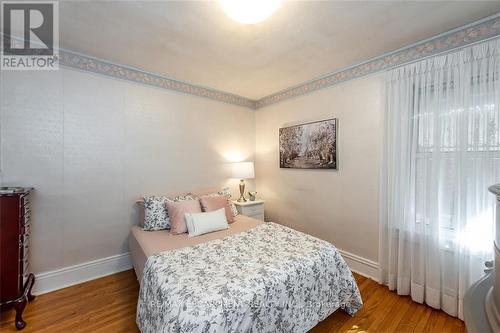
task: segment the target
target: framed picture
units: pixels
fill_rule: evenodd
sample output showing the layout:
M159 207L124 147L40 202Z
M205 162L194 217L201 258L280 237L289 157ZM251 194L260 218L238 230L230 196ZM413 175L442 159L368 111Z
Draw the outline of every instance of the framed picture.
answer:
M337 169L337 118L307 123L279 129L279 142L280 168L317 169Z

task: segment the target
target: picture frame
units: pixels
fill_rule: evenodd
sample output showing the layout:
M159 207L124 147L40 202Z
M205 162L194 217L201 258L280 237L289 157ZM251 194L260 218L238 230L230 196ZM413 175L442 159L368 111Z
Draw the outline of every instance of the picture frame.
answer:
M338 121L337 117L328 119L304 123L279 129L279 158L280 168L291 169L319 169L338 170L337 145Z

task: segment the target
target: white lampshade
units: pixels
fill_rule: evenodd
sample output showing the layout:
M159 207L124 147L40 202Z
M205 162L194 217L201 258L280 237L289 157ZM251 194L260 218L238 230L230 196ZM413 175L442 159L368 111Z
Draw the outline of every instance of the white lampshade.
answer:
M254 163L252 162L238 162L236 163L232 163L232 176L233 178L242 179L248 179L253 178L255 177L254 170Z

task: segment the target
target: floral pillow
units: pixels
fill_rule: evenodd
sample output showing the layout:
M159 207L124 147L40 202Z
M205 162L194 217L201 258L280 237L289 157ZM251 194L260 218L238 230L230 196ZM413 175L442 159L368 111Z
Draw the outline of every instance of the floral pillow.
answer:
M172 198L167 197L163 196L144 196L144 219L143 230L148 231L154 231L159 230L170 229L170 220L167 209L165 204L167 201L172 202L178 202L188 200L193 200L196 198L191 195L183 195Z

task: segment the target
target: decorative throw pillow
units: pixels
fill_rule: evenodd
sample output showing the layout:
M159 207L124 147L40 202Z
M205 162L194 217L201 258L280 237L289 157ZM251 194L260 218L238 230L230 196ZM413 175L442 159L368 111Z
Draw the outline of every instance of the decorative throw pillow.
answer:
M227 229L228 225L226 218L225 210L222 208L216 211L201 213L189 213L185 214L186 222L189 234L189 238L190 237L196 236L215 231Z
M234 217L230 208L229 203L229 197L226 195L221 195L219 196L203 196L199 198L202 209L205 212L209 212L217 210L224 208L226 216L227 222L232 224L234 221Z
M239 213L236 207L232 201L231 200L231 196L229 188L223 188L222 190L212 193L207 194L204 196L227 196L228 198L229 207L230 207L233 217L237 216Z
M170 225L167 212L165 207L165 203L166 197L158 196L149 196L144 198L144 219L143 230L152 231L157 230L168 229Z
M166 201L175 202L186 200L194 200L195 198L189 194L187 195L183 195L172 198L169 198L165 196L146 196L143 198L144 204L144 219L143 230L148 231L152 231L168 229L170 228L170 221L167 210L165 204Z
M171 228L170 229L170 233L175 234L182 234L188 232L186 224L185 215L187 213L200 213L202 212L199 200L186 200L178 202L171 202L167 200L165 204L169 215Z

